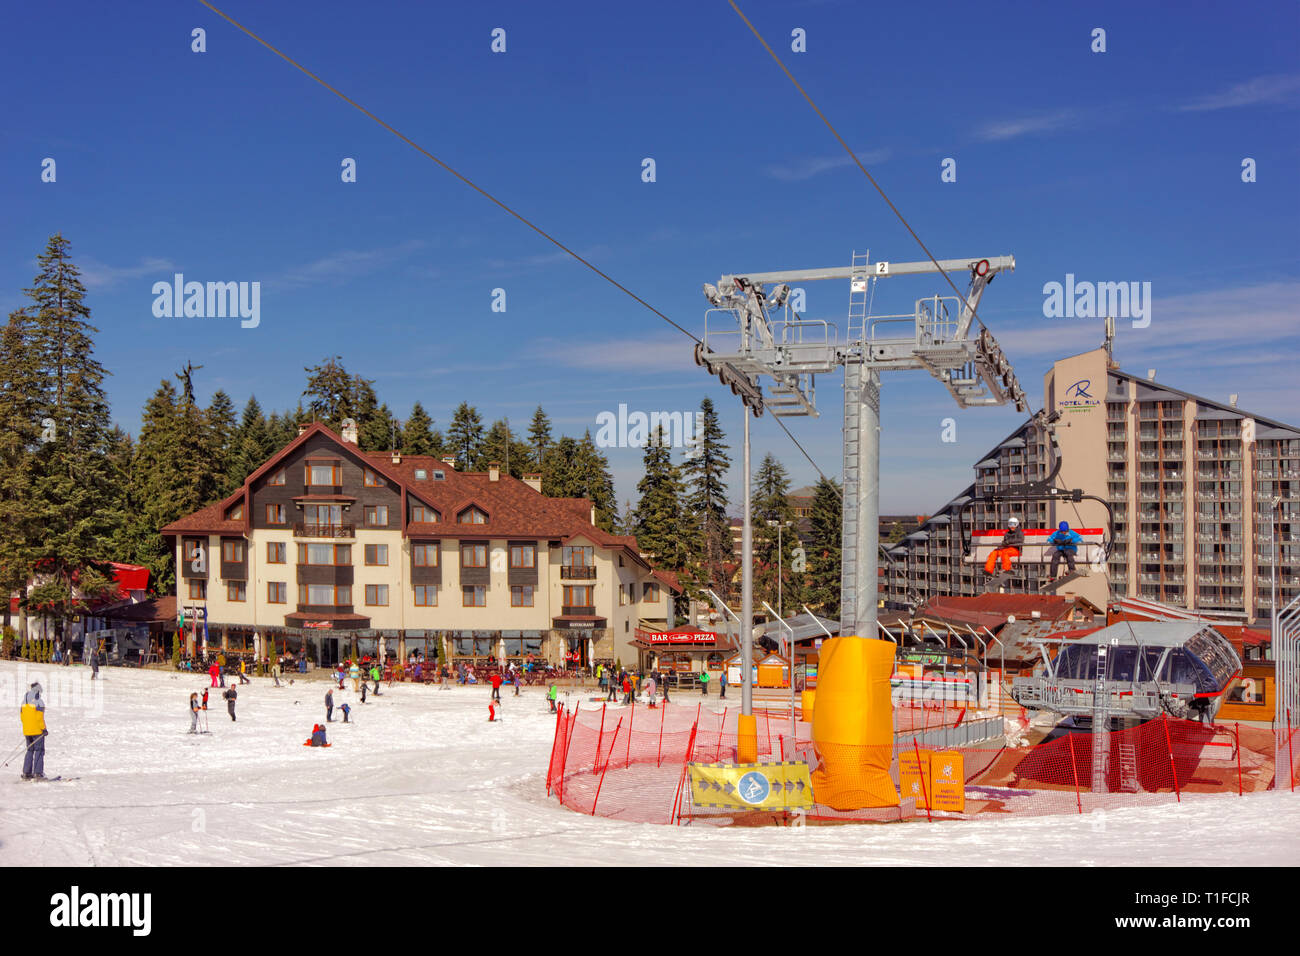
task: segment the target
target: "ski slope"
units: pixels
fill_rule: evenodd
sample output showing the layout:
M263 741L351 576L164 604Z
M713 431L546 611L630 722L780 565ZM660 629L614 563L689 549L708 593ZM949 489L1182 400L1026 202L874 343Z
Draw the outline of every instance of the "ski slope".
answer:
M189 736L188 696L208 685L207 676L106 668L92 685L86 667L40 667L0 661L0 694L10 721L3 754L21 744L17 707L30 680L40 679L49 697L46 773L66 778L49 784L20 781L21 754L0 772L0 865L520 865L579 864L728 865L1224 865L1292 865L1300 856L1300 794L1187 796L1181 804L1118 810L1099 815L980 819L945 823L761 829L633 824L577 815L545 797L545 769L556 724L538 687L506 699L502 722L487 722L488 689L395 685L363 705L350 689L335 692L336 722L329 725L330 749L303 747L313 723L324 721L325 681L305 680L277 689L267 677L239 687L236 722L230 722L218 689L210 690L209 735ZM355 725L342 725L338 706L352 705Z

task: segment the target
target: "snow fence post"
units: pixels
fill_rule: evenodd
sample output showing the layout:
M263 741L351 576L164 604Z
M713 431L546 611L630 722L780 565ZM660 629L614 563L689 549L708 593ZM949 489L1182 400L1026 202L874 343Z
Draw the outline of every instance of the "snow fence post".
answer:
M593 763L593 773L595 773L599 766L599 758L601 747L603 740L603 730L605 719L605 714L607 703L603 701L602 705L600 731L598 738L598 742Z
M603 786L603 782L611 760L607 759L601 772L601 776L598 785L597 791L593 800L591 815L595 815L600 792ZM611 742L611 746L610 750L612 756L612 751L616 743L619 730L621 727L622 718L620 717L614 736Z
M693 726L688 742L678 786L675 795L673 807L670 816L669 823L680 823L680 803L682 795L682 789L686 778L688 766L691 758L698 727L698 719Z
M725 707L721 716L718 734L719 738L716 755L715 756L715 762L720 762L720 753L722 744L722 740L725 733L725 725L726 715L729 708Z
M1181 796L1172 749L1166 714L1162 713L1162 725L1166 739L1174 785L1176 793L1177 802L1181 802Z
M627 750L625 760L625 769L630 766L630 748L635 712L636 699L633 695L629 723L629 736Z
M551 786L554 767L554 763L560 738L560 727L563 716L562 712L557 711L557 717L550 762L548 764L548 772L546 784L548 798L551 794Z
M1291 726L1291 711L1288 706L1287 714L1288 762L1290 789L1294 794L1295 786L1295 773L1293 753L1293 736Z
M1238 777L1239 787L1239 796L1243 796L1242 775L1241 766L1240 751L1241 747L1239 733L1239 723L1234 723L1234 733L1235 739Z
M927 821L932 822L931 810L926 785L925 787L924 771L919 753L919 747L914 734L913 739L914 750L918 765L917 769L927 813Z
M666 707L661 707L661 724L658 743L656 763L656 768L661 767L662 746L662 742L664 719L666 712Z
M567 768L567 759L573 735L576 729L577 717L577 708L571 713L564 716L567 725L559 780L555 782L557 797L563 805L563 787L564 775Z
M1073 734L1069 734L1067 737L1070 751L1072 771L1076 793L1076 799L1078 807L1078 812L1082 815L1081 800L1079 792L1079 785L1073 745Z

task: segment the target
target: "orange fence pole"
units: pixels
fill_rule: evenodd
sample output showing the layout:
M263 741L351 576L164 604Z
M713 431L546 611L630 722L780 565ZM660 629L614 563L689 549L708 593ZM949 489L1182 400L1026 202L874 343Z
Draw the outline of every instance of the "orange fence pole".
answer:
M567 727L563 754L561 760L560 776L556 783L556 794L559 801L563 804L563 789L564 775L567 768L567 758L573 734L576 728L577 718L576 709L566 716Z
M593 800L593 806L590 815L594 816L596 812L596 808L599 796L610 761L611 760L607 759L601 772L601 777L599 782L597 791ZM620 717L611 745L610 751L612 756L612 751L616 743L619 730L621 727L622 717Z
M1236 746L1237 769L1238 773L1239 789L1239 796L1243 796L1241 762L1241 758L1240 751L1241 749L1239 731L1239 723L1234 723L1234 730Z
M656 765L657 768L661 766L662 743L664 716L666 712L666 708L661 708L661 725L660 729L657 754Z
M551 793L551 785L555 759L560 738L559 735L561 723L563 716L563 712L557 711L557 717L555 733L553 739L553 743L550 762L548 764L548 772L546 785L548 798Z
M1177 776L1168 727L1167 719L1167 715L1162 713L1162 725L1165 734L1170 761L1174 785L1176 793L1177 801L1181 803L1181 796Z
M691 757L698 728L698 720L693 726L686 751L672 810L670 814L669 824L679 820L680 806L682 791Z
M919 748L917 744L916 737L913 737L914 751L916 756L918 776L921 784L923 796L927 814L927 820L932 823L932 818L929 803L927 789L925 785L925 777L919 753Z
M1079 784L1073 744L1073 734L1069 734L1067 738L1069 745L1071 759L1071 763L1078 808L1078 812L1082 815L1081 800L1079 789Z
M717 750L715 757L715 762L720 762L720 754L723 736L725 732L725 720L728 708L724 707L724 710L721 716L719 728L719 738Z
M1291 792L1294 792L1295 786L1295 773L1293 753L1293 736L1291 726L1291 711L1288 706L1287 713L1288 758L1290 785Z
M600 731L598 738L598 743L595 752L595 756L593 762L593 774L599 766L599 758L601 747L603 740L603 728L605 720L606 703L602 703Z
M633 697L629 721L629 735L627 751L625 759L625 769L630 765L630 745L632 737L632 731L635 713L635 697Z

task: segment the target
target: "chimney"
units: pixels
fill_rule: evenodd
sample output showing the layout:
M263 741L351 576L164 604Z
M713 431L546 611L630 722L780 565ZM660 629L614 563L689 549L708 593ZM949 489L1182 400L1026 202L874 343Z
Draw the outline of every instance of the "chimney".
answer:
M489 462L488 466L489 480L492 482L498 482L500 479L500 470L501 466L499 462Z
M391 463L394 465L399 465L401 462L401 456L398 451L394 450L391 454Z
M358 445L358 429L355 420L349 418L344 420L341 429L341 438L343 442L350 443L354 445Z
M453 470L456 470L456 456L447 456L440 459L443 463Z
M300 436L304 434L308 429L310 427L310 423L300 423L297 427L297 435Z
M542 475L539 473L527 473L523 475L523 482L540 494L542 490Z
M1154 381L1156 374L1156 369L1150 367L1147 371L1147 379L1150 381Z
M1234 408L1237 406L1239 395L1234 393L1229 395L1229 402L1230 406Z

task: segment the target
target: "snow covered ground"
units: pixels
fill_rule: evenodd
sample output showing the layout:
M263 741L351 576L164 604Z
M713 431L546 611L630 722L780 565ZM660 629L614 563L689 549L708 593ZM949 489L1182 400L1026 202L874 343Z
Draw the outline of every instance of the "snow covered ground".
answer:
M313 723L323 720L324 681L309 680L278 689L261 677L240 688L236 722L229 721L219 690L210 691L209 736L188 736L187 697L208 684L206 676L104 668L102 682L91 684L88 670L0 662L0 699L11 720L3 755L21 744L17 709L29 681L41 678L49 701L46 772L66 779L44 784L20 781L21 754L0 772L0 865L384 864L943 865L1223 865L1225 847L1250 846L1250 853L1231 853L1234 864L1293 865L1300 856L1300 794L1190 796L1180 804L1109 811L1103 815L991 818L946 823L758 829L650 826L579 816L545 797L545 772L555 725L539 688L506 699L504 721L488 724L485 686L441 691L431 686L396 685L362 705L350 691L336 692L330 749L303 747ZM342 702L352 704L356 725L337 723Z

